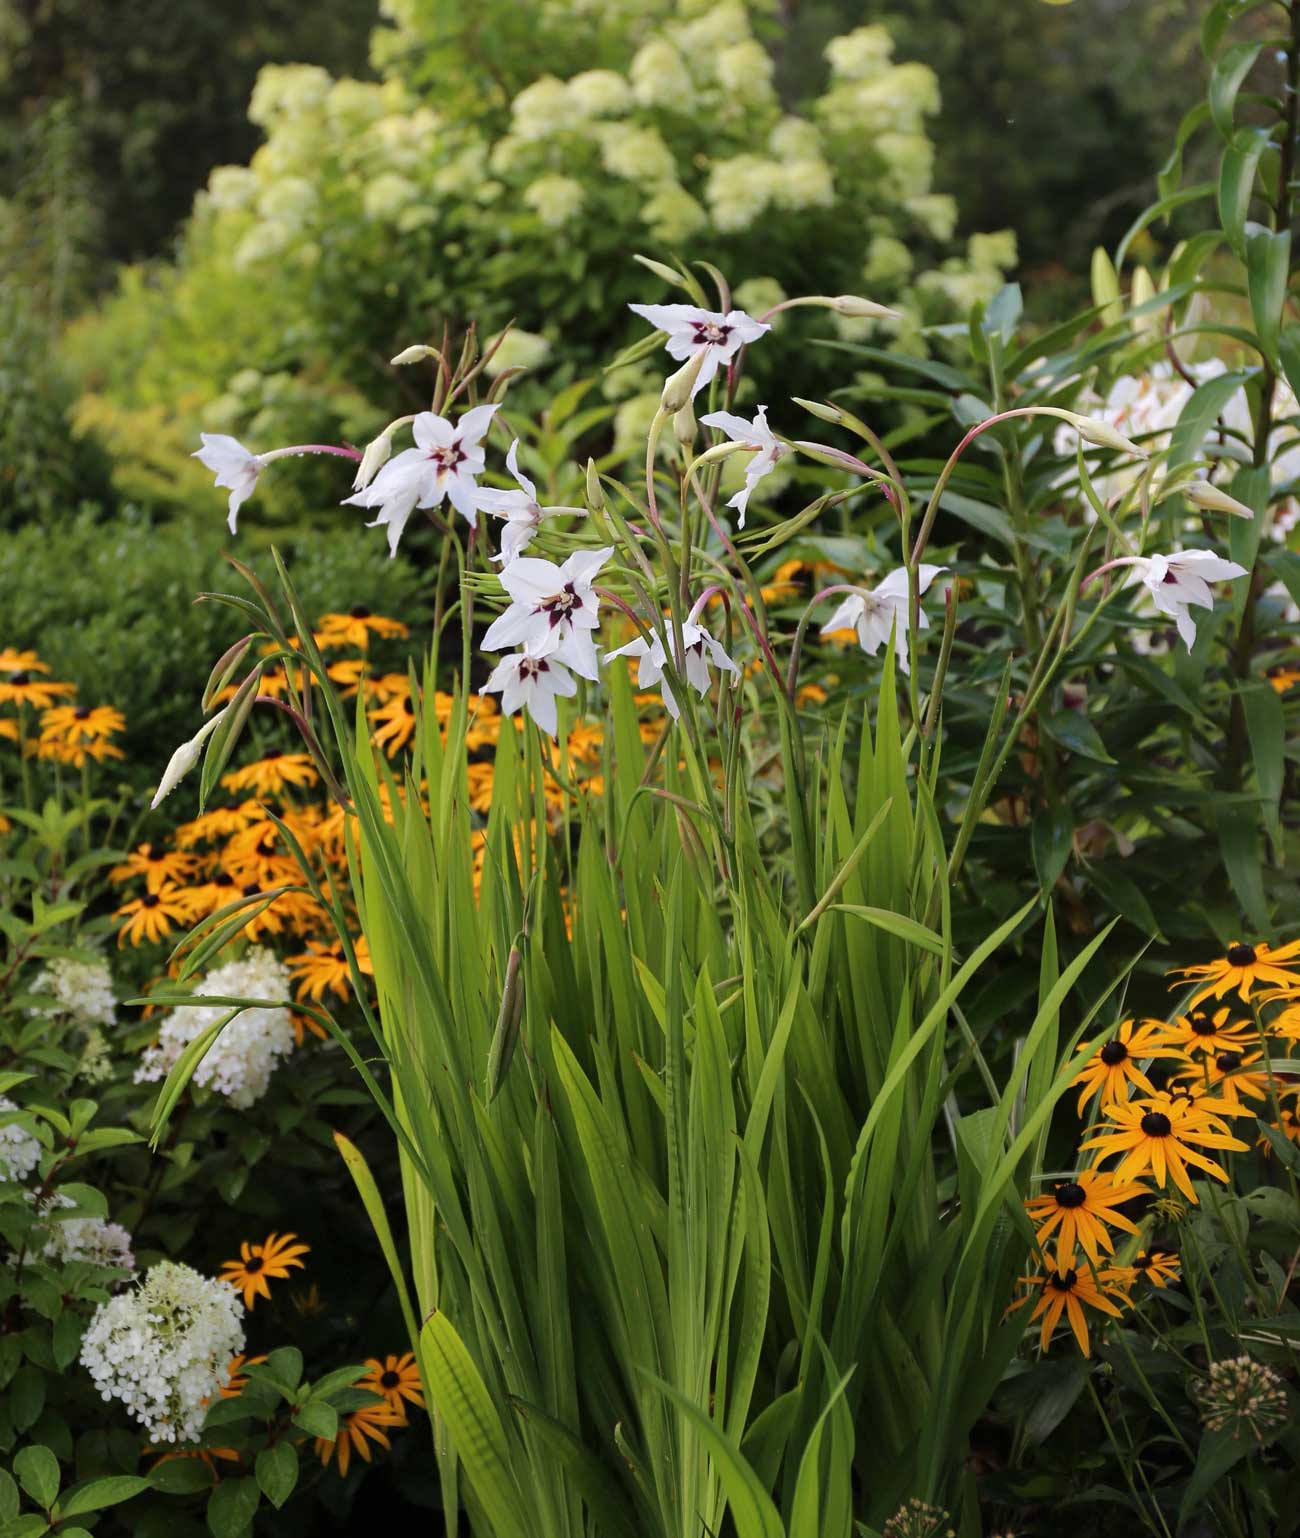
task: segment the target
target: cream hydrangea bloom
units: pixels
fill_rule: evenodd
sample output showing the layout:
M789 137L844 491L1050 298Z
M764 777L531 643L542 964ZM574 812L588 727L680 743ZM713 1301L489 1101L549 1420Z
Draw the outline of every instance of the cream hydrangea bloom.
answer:
M687 111L695 92L694 83L680 52L666 38L654 38L642 45L634 57L630 68L630 78L633 94L640 105L648 107L668 106Z
M552 228L562 227L572 222L581 210L585 196L583 185L573 178L558 174L548 174L537 179L526 187L523 194L523 202L535 212L542 223Z
M642 208L640 216L654 238L667 246L676 246L685 241L707 223L708 217L700 203L676 181L664 181L655 186Z

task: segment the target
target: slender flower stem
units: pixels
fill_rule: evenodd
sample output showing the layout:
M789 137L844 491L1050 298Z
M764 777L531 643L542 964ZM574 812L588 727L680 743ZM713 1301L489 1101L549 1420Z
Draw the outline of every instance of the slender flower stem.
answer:
M254 457L263 465L267 464L284 457L294 456L299 457L311 454L320 454L344 457L359 463L363 456L362 452L348 447L334 445L314 444L305 444L284 447L268 451Z

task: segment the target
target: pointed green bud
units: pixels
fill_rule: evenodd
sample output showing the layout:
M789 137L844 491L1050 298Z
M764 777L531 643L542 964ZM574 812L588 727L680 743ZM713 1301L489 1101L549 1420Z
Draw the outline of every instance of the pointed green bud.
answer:
M691 401L694 388L709 348L701 348L676 372L666 380L661 397L661 408L667 415L674 415Z
M1256 515L1251 508L1205 480L1196 480L1183 488L1182 493L1185 499L1195 507L1208 511L1222 513L1252 521Z

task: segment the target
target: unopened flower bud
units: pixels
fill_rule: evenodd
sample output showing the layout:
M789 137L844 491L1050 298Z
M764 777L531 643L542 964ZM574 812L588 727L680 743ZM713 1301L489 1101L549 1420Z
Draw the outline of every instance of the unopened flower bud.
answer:
M666 380L661 397L661 408L667 414L674 415L691 400L696 382L709 349L701 348L676 372Z
M793 401L818 418L832 424L839 425L843 423L844 419L843 413L836 407L828 403L821 403L793 396Z
M390 362L392 366L403 366L417 363L428 357L437 355L434 348L421 344L416 344L408 347L392 358Z
M828 300L829 306L839 314L856 318L901 318L901 312L854 295L839 295Z
M588 458L586 470L586 497L588 505L593 512L603 511L605 504L605 499L598 471L594 459Z
M698 467L718 462L727 458L736 453L749 453L754 451L751 446L738 441L725 441L707 449L692 461L692 467Z
M156 808L198 761L205 741L221 722L230 707L226 707L206 723L195 737L184 743L174 752L167 766L151 803L151 810Z
M392 429L387 429L367 445L352 484L354 491L359 491L368 486L378 471L388 460L391 454L392 442Z
M1253 510L1206 480L1196 480L1183 488L1182 494L1193 506L1208 511L1218 512L1253 521L1255 515Z
M684 448L690 448L698 435L698 427L691 401L690 400L673 416L673 428L679 442Z
M656 260L634 253L634 260L663 281L675 287L684 288L688 286L686 280L680 272L669 266Z
M1113 449L1145 459L1149 457L1148 451L1142 448L1110 425L1102 421L1070 412L1069 419L1083 440L1094 445Z

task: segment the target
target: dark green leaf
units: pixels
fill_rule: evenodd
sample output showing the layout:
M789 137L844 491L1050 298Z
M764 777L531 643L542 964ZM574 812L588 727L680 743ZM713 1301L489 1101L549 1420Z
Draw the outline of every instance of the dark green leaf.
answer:
M89 1480L70 1489L59 1503L59 1517L70 1517L100 1510L129 1500L150 1486L150 1479L131 1475L116 1475Z
M282 1441L259 1452L255 1464L256 1482L268 1500L277 1510L281 1507L296 1485L299 1470L297 1451L291 1443Z
M1207 95L1211 116L1221 135L1226 139L1232 139L1235 101L1241 86L1254 64L1262 48L1262 41L1232 43L1220 53L1214 65Z
M1064 869L1071 852L1074 826L1071 813L1064 804L1041 809L1033 820L1031 835L1033 858L1039 884L1045 894L1051 892Z
M58 1459L46 1446L32 1445L23 1448L14 1458L13 1470L22 1488L35 1504L46 1510L52 1507L57 1497L60 1485L60 1473Z
M1244 128L1237 132L1223 154L1218 185L1218 202L1221 224L1230 244L1239 257L1245 257L1245 227L1260 158L1270 143L1269 131L1261 128Z
M250 1527L260 1501L260 1493L256 1483L252 1478L244 1477L235 1479L225 1478L217 1485L208 1499L206 1511L207 1525L214 1538L241 1538Z
M1110 765L1116 761L1107 753L1104 744L1092 722L1080 712L1067 709L1040 716L1039 724L1048 737L1069 751Z
M1273 232L1263 225L1247 222L1245 229L1247 284L1253 320L1262 350L1269 360L1277 359L1279 334L1288 281L1291 237L1289 229Z

